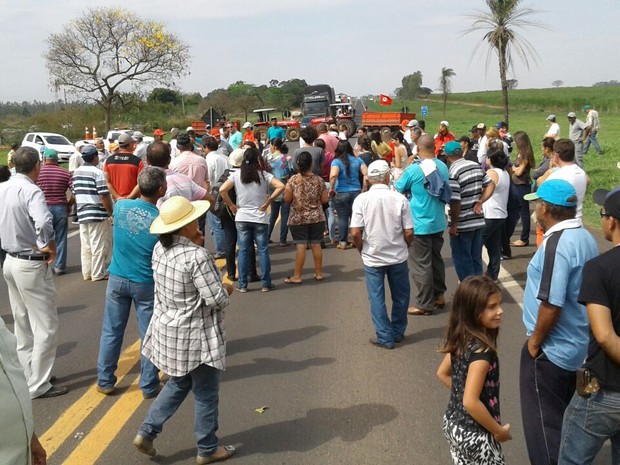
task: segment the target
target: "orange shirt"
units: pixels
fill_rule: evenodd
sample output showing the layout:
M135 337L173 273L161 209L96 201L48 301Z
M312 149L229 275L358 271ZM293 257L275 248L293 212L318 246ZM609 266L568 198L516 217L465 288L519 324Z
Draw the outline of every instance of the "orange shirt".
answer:
M248 130L250 131L246 131L243 135L242 144L243 144L248 141L255 142L255 138L252 130Z
M449 132L443 136L437 134L435 138L434 137L435 147L435 153L436 157L440 153L443 146L447 143L456 139L453 133Z

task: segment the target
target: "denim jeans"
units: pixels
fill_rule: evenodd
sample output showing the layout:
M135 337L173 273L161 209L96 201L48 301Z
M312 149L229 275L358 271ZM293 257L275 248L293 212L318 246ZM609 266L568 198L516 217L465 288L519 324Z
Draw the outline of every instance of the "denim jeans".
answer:
M339 239L336 235L336 227L333 200L331 197L329 200L328 206L325 210L325 214L327 223L327 227L329 232L329 239L332 241L336 241ZM330 187L330 183L326 181L326 188L329 192Z
M224 232L220 218L209 212L207 214L207 219L209 226L210 230L214 240L215 248L216 255L224 255L226 250L226 240Z
M269 224L268 237L271 238L272 233L275 227L276 222L279 215L281 212L280 227L279 242L282 244L287 242L288 230L288 221L290 210L290 204L283 201L272 201L271 206Z
M248 283L248 277L250 265L250 255L254 253L254 243L256 243L260 262L260 266L262 273L261 279L263 287L267 287L271 286L271 279L270 274L271 268L268 243L268 225L263 223L243 222L236 222L239 250L238 261L239 275L238 284L240 288L246 288Z
M486 273L492 280L497 280L498 278L500 267L500 260L503 228L506 221L506 219L485 219L485 227L483 230L483 242L488 254L489 260Z
M469 276L482 274L482 252L483 240L482 236L483 228L471 231L461 232L459 231L457 236L451 236L450 241L453 264L459 280L462 281Z
M161 433L165 422L172 416L183 402L191 390L195 397L195 422L194 426L199 456L207 456L214 453L218 445L218 439L216 435L218 423L219 386L220 374L218 370L206 364L202 364L184 376L170 378L149 409L145 419L139 429L139 434L144 437L153 440Z
M620 463L620 392L607 391L602 389L588 397L584 398L575 393L564 414L560 450L559 465L587 465L591 464L607 438L611 440L612 464Z
M48 207L53 219L53 224L57 249L57 255L54 264L54 269L62 271L66 270L67 250L67 240L68 222L67 205L49 205Z
M352 206L355 199L360 193L360 191L356 191L352 192L338 192L333 199L333 203L338 215L339 239L339 243L348 243L348 230L349 224L352 214Z
M596 151L600 156L602 154L602 150L597 139L597 132L599 131L592 131L588 136L586 139L584 148L583 153L586 155L589 149L591 143L593 145Z
M402 339L407 325L407 312L409 304L410 292L409 271L406 259L403 263L379 267L371 267L364 265L365 275L372 322L374 326L378 342L387 346L392 346L396 340ZM385 279L386 275L392 298L391 320L388 316L385 300Z
M117 380L115 373L121 351L124 333L129 317L132 302L134 303L141 340L143 341L153 313L154 297L154 283L137 283L110 273L106 291L106 298L97 366L98 376L98 385L104 388L113 387ZM150 395L156 392L159 387L158 369L145 357L141 355L141 373L139 385L145 395Z

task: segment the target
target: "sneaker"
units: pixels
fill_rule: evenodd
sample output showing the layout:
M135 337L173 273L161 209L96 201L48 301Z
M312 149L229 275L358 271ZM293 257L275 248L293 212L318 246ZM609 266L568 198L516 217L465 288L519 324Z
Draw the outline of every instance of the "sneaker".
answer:
M394 349L394 344L384 344L380 342L375 338L370 338L369 341L371 344L377 347L385 349L390 350Z
M273 284L272 284L268 286L263 286L262 288L262 292L269 292L275 289L277 287Z
M39 399L55 397L60 396L65 394L69 391L67 387L62 387L52 386L49 390L42 394L36 397L37 398Z
M206 456L197 455L196 460L197 465L205 465L211 463L222 461L226 460L235 454L236 450L235 446L229 445L223 446L218 446L216 450L210 455Z
M98 392L105 395L110 395L114 393L115 391L115 386L108 387L104 387L97 385L97 392Z
M248 291L247 287L238 287L237 285L236 289L238 292L243 293L247 293Z
M140 452L153 458L156 454L156 450L153 446L153 441L139 434L133 439L133 444L138 450Z

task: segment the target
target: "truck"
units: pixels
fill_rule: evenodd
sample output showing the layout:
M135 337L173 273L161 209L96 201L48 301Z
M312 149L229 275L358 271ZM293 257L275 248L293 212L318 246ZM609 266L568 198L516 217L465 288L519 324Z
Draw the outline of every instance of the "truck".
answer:
M321 123L343 125L346 127L349 134L354 134L356 130L356 124L353 118L353 113L351 105L346 96L336 96L333 88L326 84L320 84L305 87L302 106L303 116L301 123L301 127L305 127L309 125L315 126Z
M416 118L416 113L392 112L379 112L365 111L362 115L362 125L368 128L369 131L378 130L380 131L384 140L389 140L391 132L400 129L402 120L411 120Z
M267 132L270 125L270 118L271 112L275 111L275 108L265 108L261 109L257 109L253 111L258 116L258 122L253 125L259 130L261 140L265 141L267 138ZM277 120L277 125L284 129L288 140L294 142L299 140L300 134L300 122L294 119ZM284 117L288 115L285 112ZM289 112L288 116L292 116Z

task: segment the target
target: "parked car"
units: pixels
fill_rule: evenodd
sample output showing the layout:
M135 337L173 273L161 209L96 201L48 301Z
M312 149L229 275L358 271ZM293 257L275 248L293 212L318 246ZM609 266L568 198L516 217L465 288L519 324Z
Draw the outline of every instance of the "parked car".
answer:
M74 145L65 137L59 134L43 132L35 132L26 134L21 144L22 146L31 147L37 150L42 160L41 148L43 147L53 149L57 151L59 155L59 161L68 162L71 155L76 152Z
M104 139L104 144L106 149L108 149L110 140L117 141L121 134L127 134L131 135L136 131L129 129L113 129L108 132L106 139ZM154 137L150 136L144 136L143 141L149 144L154 141Z

